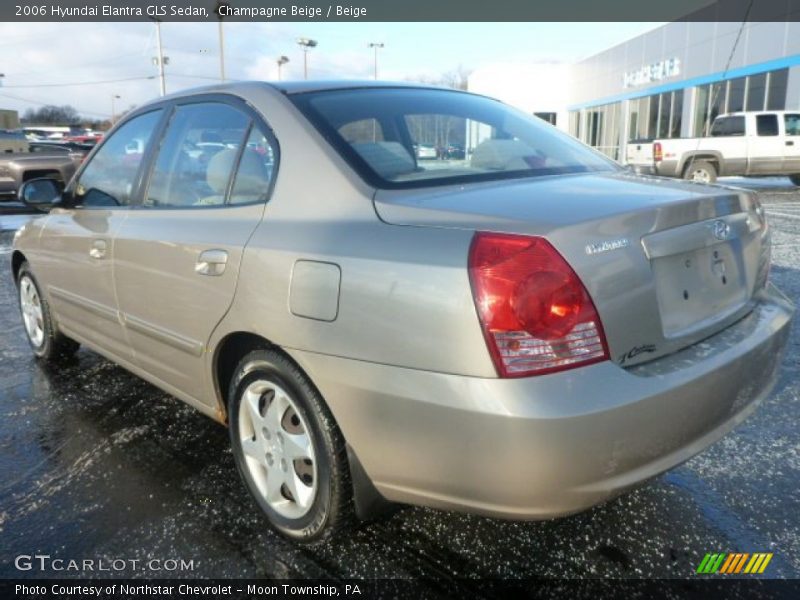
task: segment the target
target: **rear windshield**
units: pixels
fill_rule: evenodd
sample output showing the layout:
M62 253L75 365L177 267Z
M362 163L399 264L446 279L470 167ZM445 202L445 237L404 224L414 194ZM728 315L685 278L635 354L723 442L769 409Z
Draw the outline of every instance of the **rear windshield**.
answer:
M295 104L361 176L376 187L391 188L418 187L507 178L519 178L593 171L611 171L619 168L615 163L539 119L488 98L454 91L410 88L383 88L338 90L290 95Z

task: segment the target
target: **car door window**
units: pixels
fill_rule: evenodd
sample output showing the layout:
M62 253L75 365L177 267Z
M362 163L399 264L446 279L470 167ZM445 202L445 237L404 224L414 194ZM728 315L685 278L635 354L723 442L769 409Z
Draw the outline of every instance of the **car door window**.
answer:
M106 207L125 206L129 204L139 170L146 149L163 112L159 109L135 117L124 124L108 138L93 157L80 176L74 192L75 204L81 206L97 206Z
M239 110L222 103L198 103L179 106L175 109L160 147L146 195L143 201L144 206L179 208L219 206L224 204L231 176L238 159L241 145L250 125L250 118Z
M757 129L757 135L762 137L765 136L779 136L777 116L773 114L771 115L757 115L756 119Z
M230 196L229 205L239 205L265 201L268 196L275 169L276 149L270 139L257 127L253 127L248 137L245 147L242 152Z
M785 114L784 118L786 134L788 136L800 136L800 114Z

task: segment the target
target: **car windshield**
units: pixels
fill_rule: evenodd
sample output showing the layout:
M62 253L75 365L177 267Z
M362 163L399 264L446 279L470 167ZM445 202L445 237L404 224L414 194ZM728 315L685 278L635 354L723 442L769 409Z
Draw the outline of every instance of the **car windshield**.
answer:
M456 91L412 88L363 88L294 94L289 97L360 175L375 187L400 188L451 184L495 179L533 177L547 175L593 171L611 171L621 167L539 119L491 99Z

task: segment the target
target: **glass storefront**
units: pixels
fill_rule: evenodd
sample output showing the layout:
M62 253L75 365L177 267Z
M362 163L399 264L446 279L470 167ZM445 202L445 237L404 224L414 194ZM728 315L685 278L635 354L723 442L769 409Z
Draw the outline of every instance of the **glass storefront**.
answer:
M720 114L740 111L785 110L788 75L788 68L757 74L717 83L696 87L694 128L691 135L698 136L708 135L711 122Z
M691 96L691 89L682 89L571 111L569 115L569 133L615 159L620 160L624 151L624 143L631 141L708 135L711 123L720 114L743 111L782 110L786 109L786 99L789 69L783 69L761 73L695 87ZM686 108L692 116L692 123L685 123L688 130L684 131L683 115L685 104L690 97L693 105Z
M627 141L648 139L680 137L684 99L684 90L678 90L635 99L628 101L627 118ZM570 111L569 130L571 134L615 159L621 157L620 144L624 122L622 101L585 109L581 111ZM582 136L581 125L582 119L585 126Z

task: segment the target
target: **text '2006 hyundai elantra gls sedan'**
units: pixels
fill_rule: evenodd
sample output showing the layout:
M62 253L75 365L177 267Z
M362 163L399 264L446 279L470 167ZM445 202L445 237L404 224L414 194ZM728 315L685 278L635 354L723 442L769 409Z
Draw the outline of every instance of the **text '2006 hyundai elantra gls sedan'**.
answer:
M57 360L85 345L229 426L235 461L249 490L274 527L297 540L321 540L388 502L418 504L514 519L542 519L580 511L677 465L717 440L753 411L775 380L794 307L768 280L771 242L763 211L752 192L635 175L545 123L494 100L457 91L404 85L308 82L283 84L247 83L204 88L162 98L127 115L92 153L63 191L51 179L27 182L22 199L48 212L17 232L12 261L24 325L34 352L41 360ZM463 155L421 161L415 147L464 147Z

